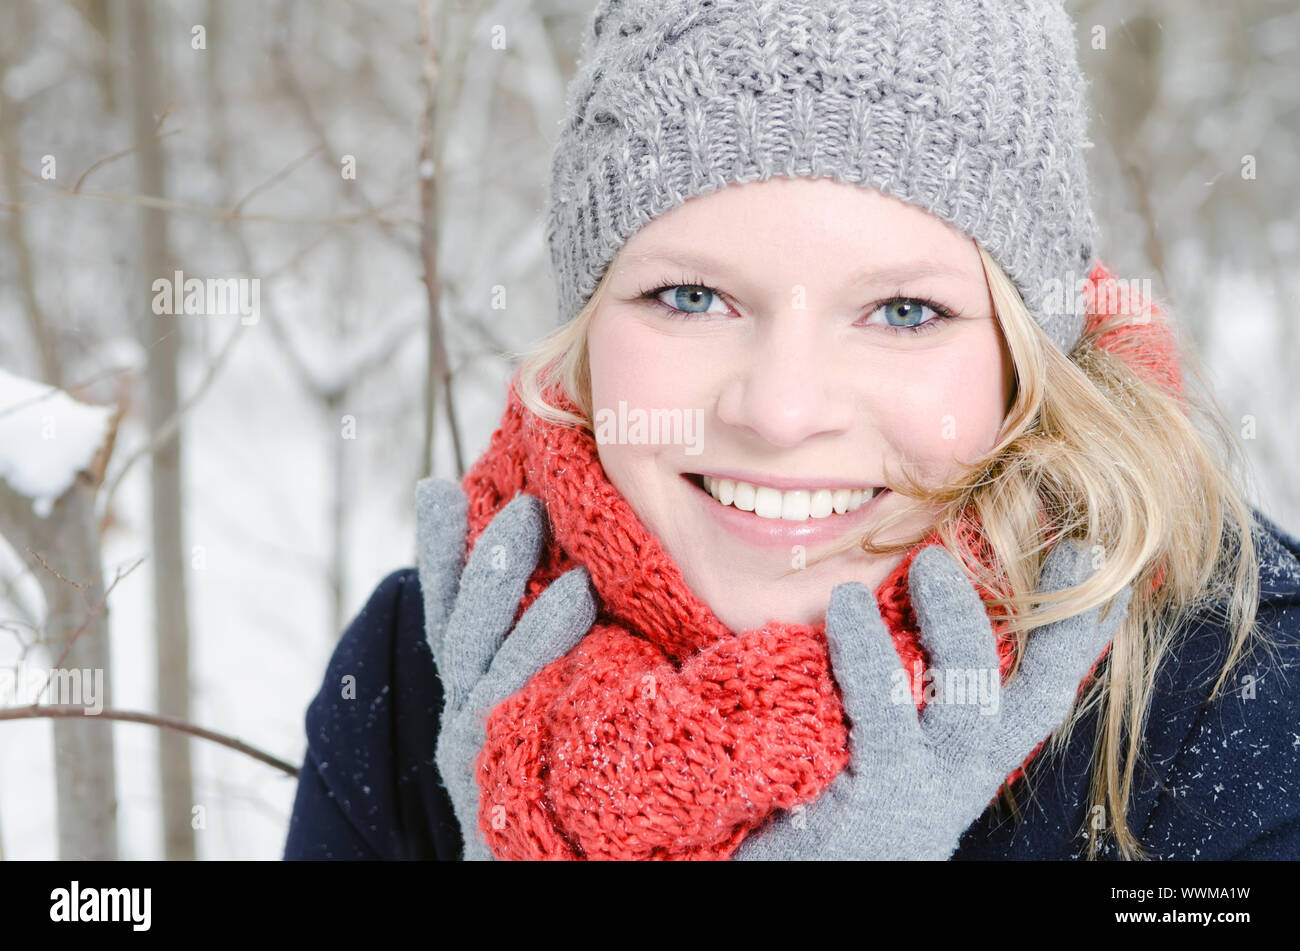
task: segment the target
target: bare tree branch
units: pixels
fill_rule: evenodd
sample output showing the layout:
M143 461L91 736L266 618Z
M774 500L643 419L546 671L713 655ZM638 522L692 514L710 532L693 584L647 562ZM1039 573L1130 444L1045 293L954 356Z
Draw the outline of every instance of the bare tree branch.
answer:
M189 734L233 749L279 770L291 777L297 777L299 768L275 756L228 735L204 728L180 719L153 713L106 708L97 713L88 713L87 706L71 704L35 704L21 707L0 708L0 721L45 718L74 718L85 721L102 720L144 723Z
M85 591L87 585L72 581L50 566L42 556L28 547L27 551L40 562L45 569L58 578L78 590L89 611L81 624L74 630L67 640L62 651L51 668L46 680L40 690L41 694L48 688L57 670L62 668L64 662L78 639L103 610L109 596L117 584L144 561L143 556L124 571L119 567L112 582L104 591L96 603L92 605L86 600Z
M56 193L47 198L28 202L0 201L0 208L10 211L20 211L41 206L51 201L79 198L135 204L144 207L173 212L206 216L218 220L326 225L337 224L356 224L370 221L385 225L418 228L419 222L410 219L390 218L374 213L316 216L305 215L293 216L266 214L247 214L229 209L170 200L148 195L92 192L75 193L52 183L45 183L55 187ZM380 208L403 204L400 198L394 198Z
M339 160L340 151L335 148L294 69L287 36L291 28L290 19L296 10L296 4L287 4L281 8L282 14L271 42L271 60L275 65L282 86L297 107L304 123L318 142L319 152L332 162ZM353 196L369 214L377 214L377 207L358 180L352 179L344 182L344 191ZM392 225L375 218L382 233L406 252L418 253L418 247L410 238L399 233Z
M244 335L245 326L241 323L227 338L217 356L210 362L200 383L190 395L180 402L176 409L150 437L146 444L128 456L101 497L103 501L99 508L101 518L109 512L114 495L125 476L137 461L152 454L160 446L168 442L190 412L212 385L229 357L235 345Z
M71 190L74 195L80 193L83 184L92 173L102 167L112 162L135 153L143 145L137 144L98 160L88 167L77 180ZM164 132L159 131L166 117L170 112L170 105L159 118L157 127L150 143L161 141L164 138L177 134L183 130L177 129Z
M311 158L322 151L323 146L318 145L290 163L269 178L252 189L233 206L232 211L240 214L244 205L256 195L278 183Z

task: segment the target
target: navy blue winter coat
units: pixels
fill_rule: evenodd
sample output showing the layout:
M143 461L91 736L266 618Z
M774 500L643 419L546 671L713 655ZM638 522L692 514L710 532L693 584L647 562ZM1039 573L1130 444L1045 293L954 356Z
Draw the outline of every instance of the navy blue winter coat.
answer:
M1155 857L1166 859L1300 859L1300 560L1300 543L1258 515L1262 528L1260 621L1283 646L1278 663L1259 653L1238 669L1234 688L1209 705L1205 701L1226 657L1225 629L1207 616L1187 625L1161 670L1145 738L1146 756L1129 809L1129 825ZM459 827L433 758L443 695L425 634L422 597L416 569L406 568L388 574L342 637L306 718L307 747L284 851L285 859L459 859L462 847ZM967 830L953 859L1072 859L1081 855L1095 721L1092 713L1075 728L1068 749L1053 757L1041 752L1026 771L1034 796L1018 792L1019 821L996 803ZM346 675L355 675L355 699L343 699L342 682Z

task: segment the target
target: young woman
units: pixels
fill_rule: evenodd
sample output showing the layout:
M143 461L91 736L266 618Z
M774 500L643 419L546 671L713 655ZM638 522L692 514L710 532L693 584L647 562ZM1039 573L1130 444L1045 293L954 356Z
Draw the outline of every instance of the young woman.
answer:
M1300 688L1286 681L1300 637L1298 545L1250 508L1234 476L1233 442L1214 405L1182 387L1192 358L1179 352L1166 320L1095 261L1083 155L1086 119L1071 26L1056 2L607 2L595 10L554 161L548 232L564 323L519 369L500 428L460 486L428 479L418 487L420 566L388 576L342 641L307 719L309 744L285 856L485 858L1300 858Z

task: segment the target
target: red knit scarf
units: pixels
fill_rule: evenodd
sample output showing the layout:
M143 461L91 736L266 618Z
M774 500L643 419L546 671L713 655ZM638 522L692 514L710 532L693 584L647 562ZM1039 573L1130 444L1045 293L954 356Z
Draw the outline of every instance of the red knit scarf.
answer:
M521 614L551 581L578 564L586 566L599 599L598 621L577 647L492 711L476 770L481 792L479 823L491 850L500 859L726 859L744 837L775 811L815 800L848 761L848 728L832 673L822 625L772 623L736 634L728 630L687 587L680 571L604 474L591 432L542 421L522 407L512 383L504 416L485 453L462 480L469 499L470 546L497 511L521 490L543 501L552 527L550 539L520 607ZM935 536L910 550L875 594L920 708L925 659L906 586L910 563ZM1181 382L1168 326L1154 318L1101 341L1157 381L1176 388ZM1004 678L1014 659L1014 638L1006 634L1002 609L990 608ZM973 552L989 555L973 525L960 527ZM1089 276L1090 288L1110 277L1100 266ZM1093 307L1088 327L1105 315ZM1012 783L1041 746L1009 778ZM572 409L556 392L548 396ZM985 599L1004 593L982 590Z

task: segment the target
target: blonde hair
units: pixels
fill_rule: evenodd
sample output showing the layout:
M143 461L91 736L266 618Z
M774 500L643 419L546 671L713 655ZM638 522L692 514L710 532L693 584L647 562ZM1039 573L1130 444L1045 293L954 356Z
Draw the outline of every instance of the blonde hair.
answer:
M1009 611L1006 630L1015 637L1018 659L1032 629L1109 603L1125 586L1133 586L1130 607L1093 682L1047 747L1059 753L1088 711L1099 708L1085 830L1088 859L1096 858L1109 837L1124 859L1149 858L1128 824L1128 805L1159 668L1191 613L1203 611L1227 625L1229 653L1209 697L1222 693L1235 667L1258 643L1272 645L1257 625L1258 570L1241 453L1207 387L1196 397L1143 375L1122 358L1124 343L1099 346L1099 338L1118 328L1159 316L1112 315L1089 329L1067 357L1043 334L1011 280L981 247L991 303L1015 368L1015 395L995 445L949 485L927 486L906 472L884 479L889 488L938 510L937 524L923 533L885 545L873 540L912 514L908 509L882 519L866 537L835 548L817 561L855 546L872 555L906 551L937 529L941 543L966 564L976 580L1009 596L988 601ZM581 311L524 357L518 380L520 399L534 414L552 422L591 429L592 414L587 331L611 267ZM1081 539L1092 549L1096 569L1086 582L1047 598L1036 591L1044 557L1065 538ZM980 560L957 527L973 513L992 565ZM576 415L549 403L544 396L557 384L579 410ZM1179 348L1182 371L1203 384L1204 375L1193 355ZM1009 785L1002 790L1014 813L1017 807Z

